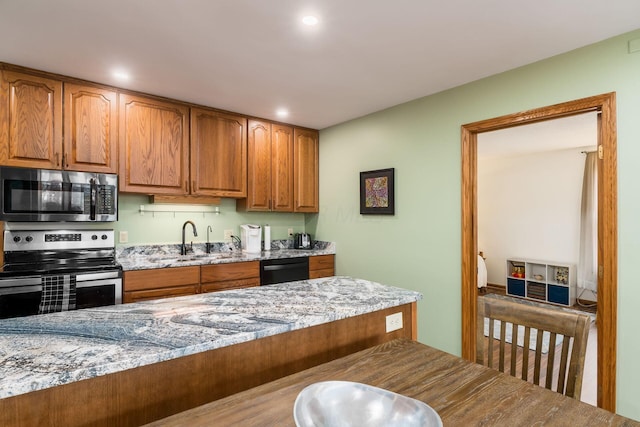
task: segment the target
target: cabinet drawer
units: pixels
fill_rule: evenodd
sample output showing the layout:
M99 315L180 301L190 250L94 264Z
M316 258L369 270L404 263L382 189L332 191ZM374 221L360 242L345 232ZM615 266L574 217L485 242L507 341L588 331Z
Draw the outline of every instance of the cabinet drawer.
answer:
M259 286L260 284L260 278L251 278L249 279L244 279L224 281L220 282L202 283L201 286L201 292L204 293L220 291L232 289L238 289Z
M200 282L202 283L223 281L253 278L259 278L260 274L260 268L259 261L252 261L248 262L244 262L210 265L205 265L201 266L201 273Z
M133 291L166 288L184 285L198 285L200 282L200 266L189 266L185 267L164 268L144 270L124 271L123 291Z
M525 282L524 280L520 280L509 278L507 281L507 294L519 296L525 297Z
M192 285L182 286L148 290L130 291L124 292L123 299L123 303L129 303L148 300L172 297L197 294L198 285L194 284Z
M313 256L309 257L309 269L310 271L314 270L318 270L333 269L334 267L335 256L332 254L325 255Z

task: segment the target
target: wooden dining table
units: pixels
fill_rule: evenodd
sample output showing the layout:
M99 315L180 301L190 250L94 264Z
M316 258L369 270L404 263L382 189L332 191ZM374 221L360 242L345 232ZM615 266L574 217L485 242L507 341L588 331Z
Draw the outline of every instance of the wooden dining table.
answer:
M406 339L398 339L332 361L163 419L147 425L150 426L294 426L293 409L296 397L305 387L317 382L335 380L358 382L378 387L425 402L439 414L445 426L640 426L638 422L573 399L420 343Z

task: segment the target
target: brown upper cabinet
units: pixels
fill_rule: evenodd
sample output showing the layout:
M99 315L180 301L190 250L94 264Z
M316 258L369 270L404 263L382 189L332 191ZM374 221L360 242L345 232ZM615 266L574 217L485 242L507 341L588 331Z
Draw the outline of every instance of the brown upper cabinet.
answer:
M307 212L311 213L319 211L319 185L318 181L319 167L319 136L318 131L294 128L294 212Z
M249 120L248 127L248 187L247 198L237 202L238 209L249 211L270 211L293 212L293 127L257 120Z
M155 195L166 201L185 203L219 203L219 197L237 198L238 211L318 212L318 172L319 137L317 131L260 120L248 119L244 116L142 94L138 94L72 78L0 63L0 165L23 167L109 173L118 173L120 192Z
M191 187L191 194L206 196L237 198L247 197L247 120L244 116L200 108L191 108L191 155L190 159Z
M119 146L120 150L119 171L120 190L124 192L171 195L183 195L188 193L189 165L189 108L183 104L167 102L145 97L125 94L119 95Z
M63 93L63 83L58 80L19 72L4 70L2 74L2 88L0 96L3 112L0 121L0 165L110 173L117 173L116 126L117 114L116 91L91 86L65 83ZM64 112L62 99L64 92Z
M115 91L77 84L64 83L64 145L63 168L68 170L111 173L117 173L117 95Z
M3 70L0 94L0 164L10 166L42 168L62 168L62 82L55 80L11 71Z

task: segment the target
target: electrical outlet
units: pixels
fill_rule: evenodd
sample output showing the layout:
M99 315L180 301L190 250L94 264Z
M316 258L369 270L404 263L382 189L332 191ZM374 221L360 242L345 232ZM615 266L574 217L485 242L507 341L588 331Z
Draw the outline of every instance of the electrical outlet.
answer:
M288 228L288 233L287 231L288 236L292 236L293 234L293 228Z
M128 242L128 232L126 231L120 231L119 234L119 243L124 243Z
M224 240L226 241L230 241L233 234L233 230L229 229L225 230L224 231Z
M386 333L391 332L403 328L403 321L402 312L398 312L391 315L386 316Z

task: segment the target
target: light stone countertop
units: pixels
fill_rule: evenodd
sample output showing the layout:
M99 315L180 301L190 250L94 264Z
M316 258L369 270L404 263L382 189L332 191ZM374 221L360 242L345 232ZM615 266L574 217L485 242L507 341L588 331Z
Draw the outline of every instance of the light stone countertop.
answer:
M186 255L179 255L179 245L155 245L126 247L117 249L117 261L125 271L149 269L229 263L275 259L303 257L322 255L335 254L335 243L314 241L313 248L306 250L285 248L274 244L271 250L258 253L246 253L239 250L230 250L229 245L216 243L211 254L207 254L204 250L204 244L194 244L194 252Z
M422 293L349 277L340 276L242 289L49 314L0 320L0 398L4 398L206 351L410 303L422 299Z

